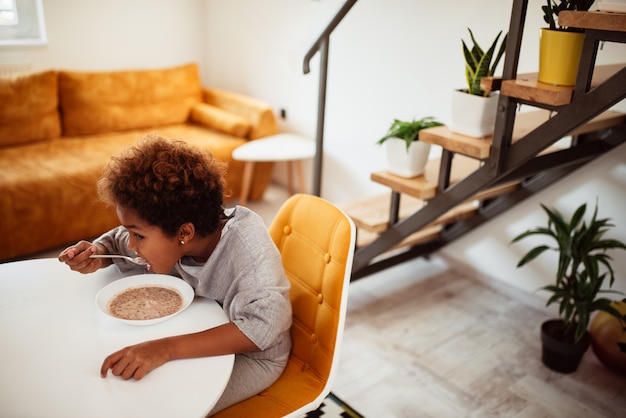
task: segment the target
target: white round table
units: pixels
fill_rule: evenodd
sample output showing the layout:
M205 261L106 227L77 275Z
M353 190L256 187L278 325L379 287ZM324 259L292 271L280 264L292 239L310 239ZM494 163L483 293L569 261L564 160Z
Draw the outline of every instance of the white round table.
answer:
M200 331L227 322L226 315L215 301L197 297L187 309L162 323L145 326L127 325L108 317L96 308L95 299L97 292L108 283L123 276L114 265L87 275L74 272L56 259L40 259L0 264L0 417L117 417L204 417L219 399L230 377L235 355L172 361L154 370L139 381L126 381L109 373L107 378L100 378L100 368L105 356L125 346L155 338Z
M245 205L249 195L251 185L254 166L255 162L276 162L283 161L287 162L287 187L290 195L294 193L293 182L293 171L296 170L299 178L299 188L302 193L306 191L301 161L308 159L313 158L315 154L315 146L314 142L296 134L283 133L250 141L240 146L234 150L232 155L233 159L245 162L240 200L240 205Z

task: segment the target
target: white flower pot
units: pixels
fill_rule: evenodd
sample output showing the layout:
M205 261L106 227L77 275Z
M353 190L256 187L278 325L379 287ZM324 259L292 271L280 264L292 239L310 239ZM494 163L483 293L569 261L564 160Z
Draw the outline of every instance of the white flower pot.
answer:
M386 152L388 165L388 172L402 177L409 178L415 177L423 173L427 162L431 145L420 141L416 141L412 142L407 152L406 144L404 140L397 138L390 138L385 141Z
M493 134L495 123L499 94L498 92L493 92L487 97L478 96L469 94L462 90L454 90L452 96L452 120L449 127L452 132L458 133L466 136L482 138Z

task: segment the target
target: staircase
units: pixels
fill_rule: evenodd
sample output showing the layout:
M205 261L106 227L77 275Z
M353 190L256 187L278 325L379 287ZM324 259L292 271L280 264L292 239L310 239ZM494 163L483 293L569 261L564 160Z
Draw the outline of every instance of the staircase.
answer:
M575 87L552 86L538 82L536 74L517 74L517 66L528 0L514 0L502 79L482 79L482 90L501 90L494 134L487 138L473 138L453 133L445 126L421 130L420 141L442 146L441 159L430 160L424 175L410 179L401 178L384 171L372 173L371 180L391 188L389 193L349 204L342 207L353 219L358 229L357 247L354 260L352 281L416 257L428 255L587 163L626 141L626 115L609 109L626 97L626 64L595 66L596 54L601 41L626 43L626 14L562 11L558 18L562 26L585 28L585 39ZM563 148L554 145L566 136L572 136L571 144ZM522 104L536 110L521 113L516 110Z

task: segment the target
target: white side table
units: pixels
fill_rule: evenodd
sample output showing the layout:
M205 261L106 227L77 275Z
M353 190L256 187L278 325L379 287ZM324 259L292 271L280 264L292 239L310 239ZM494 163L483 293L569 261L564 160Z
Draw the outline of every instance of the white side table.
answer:
M293 171L296 170L299 178L299 188L302 193L306 190L302 168L302 160L313 158L315 154L315 146L314 142L296 134L283 133L251 141L238 147L234 150L232 155L233 159L245 162L243 177L242 189L240 199L240 205L246 205L249 194L251 185L254 166L255 162L272 162L287 161L287 187L290 195L294 193L293 182Z

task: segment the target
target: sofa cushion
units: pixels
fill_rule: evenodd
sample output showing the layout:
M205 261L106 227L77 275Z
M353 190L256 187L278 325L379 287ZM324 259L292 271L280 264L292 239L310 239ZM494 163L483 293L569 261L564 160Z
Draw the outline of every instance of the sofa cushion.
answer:
M15 78L0 78L0 146L7 146L59 137L61 133L61 127L58 109L58 88L57 75L55 71L45 71Z
M213 88L203 88L203 101L211 105L235 114L245 117L251 124L251 129L247 136L248 139L256 139L275 134L278 132L278 125L272 108L266 103L251 97L229 91Z
M192 107L203 99L197 65L189 64L182 66L158 70L143 70L95 72L59 71L59 79L60 101L64 136L85 135L154 127L187 122L189 118Z
M251 129L251 124L249 120L244 117L205 103L199 103L193 107L191 115L191 120L204 125L228 134L240 137L246 137Z

